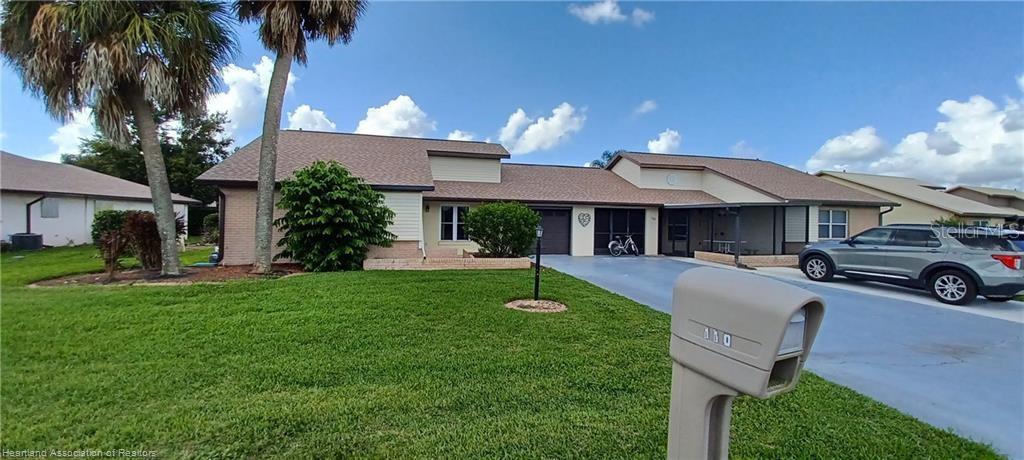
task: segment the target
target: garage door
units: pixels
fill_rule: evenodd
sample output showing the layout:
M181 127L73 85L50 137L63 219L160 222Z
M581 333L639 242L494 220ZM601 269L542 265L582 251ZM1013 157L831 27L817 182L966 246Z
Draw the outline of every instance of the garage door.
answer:
M624 242L626 234L631 234L641 254L644 253L645 210L638 209L597 208L595 212L594 227L594 254L609 254L608 245L612 238L619 236Z
M541 217L541 224L544 230L541 246L541 254L570 254L570 236L571 230L570 219L571 211L568 209L534 209Z

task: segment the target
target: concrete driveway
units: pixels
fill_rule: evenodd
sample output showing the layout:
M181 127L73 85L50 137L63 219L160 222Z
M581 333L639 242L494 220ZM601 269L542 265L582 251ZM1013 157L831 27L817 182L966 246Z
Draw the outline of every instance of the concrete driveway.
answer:
M823 297L827 303L826 316L807 367L817 374L875 399L940 428L950 428L959 434L988 444L1012 458L1024 458L1024 323L1013 318L1024 318L1024 302L994 303L981 299L970 307L950 308L936 302L930 304L923 293L917 298L904 298L917 293L862 286L852 289L842 283L812 283L782 274L771 275L769 269L754 272L806 288ZM665 257L580 257L544 255L542 264L592 283L667 313L671 313L671 288L677 276L686 270L704 265Z

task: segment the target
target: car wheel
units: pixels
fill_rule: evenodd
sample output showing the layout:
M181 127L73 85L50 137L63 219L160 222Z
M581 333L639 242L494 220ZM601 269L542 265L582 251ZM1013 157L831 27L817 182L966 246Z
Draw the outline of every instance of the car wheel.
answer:
M1014 298L1011 296L986 296L985 298L990 301L997 302L1006 302L1011 300Z
M933 276L929 284L931 290L934 297L941 302L956 305L964 305L972 301L977 295L977 290L973 280L969 276L962 272L957 270L946 270L938 273Z
M814 281L827 281L833 278L834 271L830 262L823 256L816 255L806 258L801 267L801 269L808 278Z

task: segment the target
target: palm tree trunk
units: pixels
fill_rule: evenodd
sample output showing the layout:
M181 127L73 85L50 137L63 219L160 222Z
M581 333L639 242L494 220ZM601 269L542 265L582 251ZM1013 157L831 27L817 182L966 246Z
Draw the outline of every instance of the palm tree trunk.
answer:
M142 149L153 206L161 242L161 276L177 276L181 274L175 218L170 188L158 135L158 129L152 105L144 98L141 88L127 88L125 93L131 109Z
M255 257L253 271L257 273L266 273L271 270L272 258L272 238L277 146L283 102L290 68L293 57L292 53L278 53L269 86L264 118L260 155L255 231Z

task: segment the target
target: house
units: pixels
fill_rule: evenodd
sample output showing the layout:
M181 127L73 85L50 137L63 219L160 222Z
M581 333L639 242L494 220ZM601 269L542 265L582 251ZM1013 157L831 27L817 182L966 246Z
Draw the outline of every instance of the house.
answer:
M1014 218L1007 218L1006 223L1015 223L1019 228L1024 225L1024 191L987 187L958 185L945 190L948 193L999 208L1014 214Z
M875 195L882 199L897 202L900 206L889 211L883 211L882 224L901 223L930 224L937 220L951 217L958 218L971 225L988 226L1002 226L1007 218L1012 218L1020 212L1007 207L997 207L953 194L946 193L943 187L927 184L912 178L831 171L822 171L816 174L822 178Z
M119 178L75 166L30 159L6 152L0 152L0 235L7 241L13 233L35 233L43 235L43 245L58 246L90 243L93 216L97 211L109 209L153 211L149 187ZM173 194L174 210L187 221L187 205L201 203L185 196Z
M625 153L614 158L606 168L537 165L503 162L511 157L501 145L492 143L287 130L280 132L276 177L279 181L317 160L336 160L383 194L386 203L396 214L391 230L398 238L391 248L372 248L370 258L411 258L455 256L478 248L465 233L460 220L474 204L496 201L519 201L540 212L545 233L541 252L587 256L606 253L609 241L616 236L631 234L643 253L692 256L717 252L768 257L795 254L808 242L824 238L840 238L878 224L880 207L896 203L767 161L696 156ZM256 188L260 143L258 138L200 176L198 181L219 187L223 263L231 266L253 262Z

